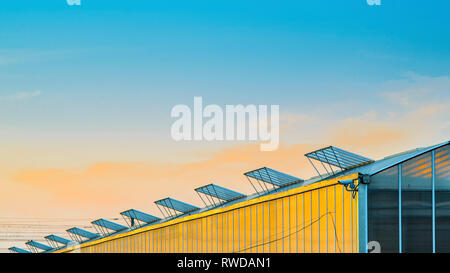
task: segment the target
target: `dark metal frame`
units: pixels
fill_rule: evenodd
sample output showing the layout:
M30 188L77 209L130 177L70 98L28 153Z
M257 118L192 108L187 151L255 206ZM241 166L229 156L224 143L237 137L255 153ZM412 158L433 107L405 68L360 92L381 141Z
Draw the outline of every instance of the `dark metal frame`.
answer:
M225 203L229 202L246 197L246 195L240 193L211 183L207 185L197 188L195 190L202 201L207 207L215 206L213 207L219 206Z
M308 159L311 164L321 178L324 178L311 159L313 159L320 162L327 175L334 175L336 170L333 169L333 166L340 169L341 171L351 169L360 166L372 163L375 161L373 160L357 154L352 153L333 146L329 146L324 148L319 149L306 154L305 155ZM324 165L327 164L328 168Z
M250 183L254 189L256 193L260 194L264 193L268 193L277 189L283 187L297 183L303 182L304 180L275 170L267 167L263 167L261 168L244 173ZM257 189L252 181L252 179L258 183L260 190Z
M96 238L100 237L100 235L78 228L75 228L77 227L66 230L66 231L74 242L82 243ZM77 229L90 233L97 235L94 237L87 237L78 233L75 232L76 230ZM86 239L83 239L84 238Z
M112 235L112 234L123 231L128 229L127 227L113 222L109 221L105 219L99 219L92 222L91 223L96 231L98 233L105 237L106 236ZM108 227L107 224L117 225L118 228L116 229L112 227Z
M134 209L131 209L120 213L122 217L130 229L133 229L141 227L148 224L154 223L160 220L162 220L161 219L157 217ZM151 221L146 221L142 219L139 219L138 214L137 216L136 212L146 215L152 218L155 218Z
M70 242L70 240L51 234L53 235L49 235L45 237L44 237L50 246L54 248L54 249L58 249L63 247L69 244ZM51 238L58 238L62 239L67 240L67 243L64 243Z
M195 211L199 210L200 208L194 206L172 198L168 197L169 198L162 199L154 202L157 206L164 218L173 218ZM184 210L179 207L175 206L174 203L176 204L185 205L190 207L190 209Z

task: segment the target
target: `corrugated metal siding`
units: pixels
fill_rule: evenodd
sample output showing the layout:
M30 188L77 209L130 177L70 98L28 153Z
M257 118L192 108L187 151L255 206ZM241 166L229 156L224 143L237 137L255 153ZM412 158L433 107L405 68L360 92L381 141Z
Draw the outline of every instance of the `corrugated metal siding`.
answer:
M249 200L224 208L219 208L202 213L192 215L181 218L83 244L79 246L82 253L115 253L119 252L138 253L202 253L227 252L254 253L297 252L301 253L336 252L358 252L358 198L353 199L350 192L345 191L344 187L337 183L336 178L306 186ZM73 248L59 251L64 252L79 251ZM355 178L358 174L351 174L348 178Z

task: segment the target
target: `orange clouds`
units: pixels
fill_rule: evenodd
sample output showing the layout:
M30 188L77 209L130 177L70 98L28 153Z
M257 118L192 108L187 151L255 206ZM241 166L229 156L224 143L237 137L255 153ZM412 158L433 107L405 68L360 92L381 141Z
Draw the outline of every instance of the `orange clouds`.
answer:
M11 181L36 188L53 196L53 203L76 210L84 210L86 214L94 212L99 213L116 213L131 207L159 214L153 204L155 200L169 196L198 205L202 205L194 192L194 188L213 182L246 193L252 192L252 188L243 176L244 172L263 166L267 166L306 179L316 174L303 155L311 150L328 145L335 145L375 159L397 152L415 147L422 143L430 142L434 137L427 135L439 126L438 122L432 122L433 117L447 111L447 107L440 105L429 105L401 115L388 115L371 110L360 116L340 120L316 131L301 130L298 140L306 134L318 144L303 144L281 145L277 151L269 152L261 152L258 144L242 144L206 154L206 159L183 163L162 163L155 161L125 162L102 162L94 164L84 170L78 171L69 168L24 170L11 175ZM289 117L291 128L295 128L297 121L304 122L311 119L299 118Z
M241 144L226 148L220 148L223 143L201 143L197 142L173 143L160 140L137 142L125 141L129 146L121 146L123 150L117 149L117 143L106 143L97 139L93 143L103 148L95 152L95 157L89 157L91 147L82 142L78 146L54 145L45 149L38 145L38 150L24 149L32 153L32 167L16 166L24 169L6 177L0 177L5 190L0 193L0 206L16 212L29 212L35 209L35 214L70 213L90 217L108 215L116 215L121 211L132 207L157 214L160 213L153 204L155 200L169 196L198 205L202 205L193 188L213 182L248 194L254 190L243 176L244 172L263 166L267 166L306 179L316 174L303 155L315 149L328 145L334 145L374 159L420 146L429 145L447 140L450 132L449 114L450 108L448 100L441 95L448 88L450 81L446 79L419 79L422 83L404 87L405 83L394 83L390 91L381 96L386 102L354 106L364 110L360 115L342 116L336 109L354 108L348 101L336 102L332 107L306 113L285 113L280 116L281 144L276 152L260 152L258 144ZM30 158L30 154L18 154L16 150L10 154L21 164L23 156ZM9 159L0 163L3 175L14 170L7 168ZM87 162L98 162L80 170L68 166L78 166ZM42 166L52 166L56 162L64 167L46 168ZM134 153L126 153L130 148ZM63 147L70 147L62 152Z
M169 196L199 205L202 205L193 190L196 187L213 182L246 193L252 192L251 187L242 174L252 169L264 166L268 166L305 178L313 173L302 155L313 148L306 145L283 146L277 151L269 153L259 151L259 144L253 145L242 145L222 150L212 155L210 159L198 162L181 164L164 164L148 162L135 162L123 163L105 162L92 165L84 171L77 172L72 170L56 169L28 170L17 172L10 178L14 182L39 188L54 195L59 201L61 206L76 207L81 205L86 208L89 203L96 211L109 212L116 211L117 213L131 207L137 207L147 211L157 212L153 204L155 200Z

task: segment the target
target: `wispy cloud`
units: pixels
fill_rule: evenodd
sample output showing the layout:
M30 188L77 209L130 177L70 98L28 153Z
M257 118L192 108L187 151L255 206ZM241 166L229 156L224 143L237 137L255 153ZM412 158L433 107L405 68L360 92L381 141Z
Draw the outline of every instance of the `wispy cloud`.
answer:
M448 91L450 88L450 79L448 76L434 77L423 76L410 72L405 79L389 81L381 88L385 89L381 92L381 96L384 100L393 105L398 105L404 107L417 108L427 103L443 103L444 101L448 101Z
M41 95L43 93L40 91L32 91L30 92L18 92L7 95L0 96L0 101L17 101L29 99L36 97Z

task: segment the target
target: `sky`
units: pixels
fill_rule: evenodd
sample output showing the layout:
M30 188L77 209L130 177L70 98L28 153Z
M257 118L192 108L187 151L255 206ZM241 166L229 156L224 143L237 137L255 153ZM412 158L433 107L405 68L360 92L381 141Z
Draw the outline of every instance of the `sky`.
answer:
M198 205L202 205L192 188L213 182L247 194L253 191L242 175L246 171L266 165L305 179L315 174L302 154L324 146L333 145L376 159L397 152L447 141L450 134L450 39L449 0L409 1L381 0L381 6L369 6L365 0L271 1L123 1L81 0L81 5L69 6L65 0L39 1L21 1L2 2L0 10L0 186L0 253L13 243L22 246L25 239L40 239L48 232L62 234L67 225L85 225L99 217L117 218L121 211L133 208L160 215L152 201L169 196ZM194 96L202 96L205 104L260 104L280 106L280 148L272 152L260 152L258 142L174 141L170 135L172 107L178 104L192 105Z

